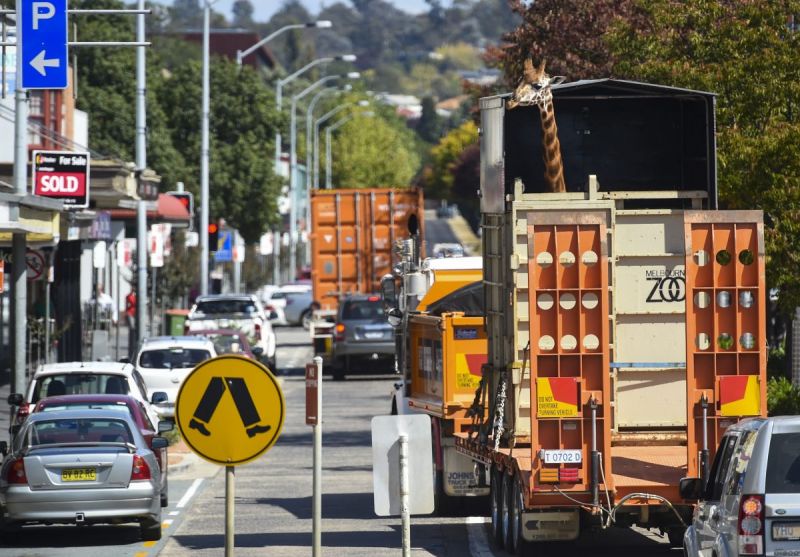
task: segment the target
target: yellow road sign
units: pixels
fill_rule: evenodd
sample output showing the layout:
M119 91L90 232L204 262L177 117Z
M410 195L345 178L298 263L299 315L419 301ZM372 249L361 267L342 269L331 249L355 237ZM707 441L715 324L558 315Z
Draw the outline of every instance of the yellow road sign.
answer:
M225 355L202 362L187 377L180 388L176 401L176 420L182 436L191 449L200 456L214 463L228 466L246 463L257 458L269 449L280 435L285 415L285 401L277 380L265 366L248 358L232 355Z

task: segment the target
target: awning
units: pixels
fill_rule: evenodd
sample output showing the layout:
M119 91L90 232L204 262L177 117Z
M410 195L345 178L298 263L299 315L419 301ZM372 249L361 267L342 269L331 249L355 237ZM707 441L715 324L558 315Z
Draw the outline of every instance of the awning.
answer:
M150 223L155 222L161 222L177 224L188 224L191 218L188 211L181 202L174 197L166 194L160 193L156 203L156 209L152 210L152 204L148 204L147 218ZM109 210L112 219L117 220L136 220L136 209L116 208Z

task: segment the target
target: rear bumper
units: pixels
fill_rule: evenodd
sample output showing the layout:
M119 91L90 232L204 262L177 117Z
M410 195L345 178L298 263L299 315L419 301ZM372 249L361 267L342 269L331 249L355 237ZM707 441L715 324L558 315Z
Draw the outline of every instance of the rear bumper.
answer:
M160 515L160 492L149 482L132 482L128 488L80 490L50 490L34 491L26 486L9 487L3 495L5 520L15 522L51 522L74 523L78 514L82 514L86 522L122 521L134 521L146 518L157 519Z
M393 341L389 342L359 342L334 343L333 352L333 357L354 356L377 359L380 358L393 358L395 354L395 344Z

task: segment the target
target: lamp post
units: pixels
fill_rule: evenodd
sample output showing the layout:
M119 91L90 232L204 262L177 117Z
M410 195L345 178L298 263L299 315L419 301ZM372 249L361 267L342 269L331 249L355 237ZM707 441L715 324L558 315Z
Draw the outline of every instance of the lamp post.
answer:
M320 20L318 21L296 24L287 25L275 31L269 35L243 51L241 50L237 50L236 61L238 66L241 66L244 58L277 36L289 30L307 28L332 28L332 22L328 20Z
M334 108L315 121L315 176L314 189L319 189L319 130L321 125L326 121L346 108L353 106L354 103L348 102ZM357 105L363 107L368 106L369 102L365 100L358 101Z
M326 129L326 189L332 189L332 163L331 140L332 133L337 129L346 123L358 116L363 117L370 117L374 116L374 113L370 111L363 112L343 117Z
M343 76L337 75L325 76L313 83L297 94L292 96L290 114L290 164L289 168L290 184L289 192L290 206L290 276L294 277L296 273L297 225L298 213L297 214L298 188L296 173L297 169L297 116L297 102L324 83L344 77L348 79L357 79L361 76L359 72L349 72ZM306 167L307 174L310 167L307 162ZM308 160L308 151L306 157Z
M201 200L200 233L201 254L200 263L200 295L208 295L209 261L208 224L209 220L209 128L210 94L209 63L210 23L210 9L215 0L205 0L203 10L203 38L202 71L201 127L201 173L200 196Z
M279 114L282 110L282 92L284 86L308 70L318 65L335 61L340 61L353 62L358 58L354 55L350 54L331 57L325 57L314 60L310 62L285 78L278 80L276 86L276 107ZM275 158L274 162L275 168L275 173L279 175L281 148L281 137L280 130L276 131L275 146Z
M328 28L332 27L332 22L327 20L314 21L301 24L292 24L282 27L243 51L237 50L236 62L240 68L244 58L279 35L289 30L305 28ZM273 267L273 282L277 285L280 281L279 265L280 259L278 250L280 249L280 231L276 230L273 233L274 266ZM280 129L276 134L276 142L274 168L275 175L279 175L280 165L281 140ZM280 97L282 86L279 81L276 95L278 112L282 109Z

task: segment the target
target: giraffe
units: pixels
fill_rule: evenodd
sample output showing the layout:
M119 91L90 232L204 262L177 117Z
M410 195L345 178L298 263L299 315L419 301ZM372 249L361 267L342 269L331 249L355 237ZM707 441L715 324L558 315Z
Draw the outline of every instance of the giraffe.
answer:
M523 78L515 90L507 105L510 110L520 106L536 105L539 109L543 138L543 157L545 168L545 179L550 192L562 192L566 191L561 153L552 99L551 85L560 83L565 79L561 76L551 77L544 72L545 63L544 59L537 69L534 65L532 59L527 59L524 64Z

